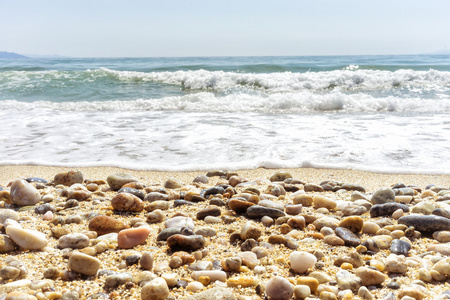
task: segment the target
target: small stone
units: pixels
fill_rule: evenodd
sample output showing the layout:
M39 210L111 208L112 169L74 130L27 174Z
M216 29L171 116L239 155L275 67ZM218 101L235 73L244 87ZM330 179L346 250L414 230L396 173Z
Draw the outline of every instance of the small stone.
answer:
M344 244L351 247L355 247L361 244L361 240L349 229L344 227L337 227L335 230L337 236L338 236L346 243Z
M228 207L232 210L239 214L242 214L246 212L248 208L256 204L243 199L237 198L231 198L227 203Z
M441 243L445 243L450 242L450 231L435 231L432 236L433 238Z
M73 271L81 274L91 276L96 275L97 272L101 266L101 262L100 260L96 258L82 253L74 252L70 255L68 263L68 268Z
M13 210L11 209L4 209L0 210L0 224L4 224L4 222L8 219L15 220L16 222L19 218L19 214Z
M349 289L353 291L357 291L360 287L362 283L362 282L361 278L360 278L346 270L339 270L336 274L336 279L337 285L339 289L344 290Z
M209 177L205 175L200 175L196 177L195 177L193 181L195 183L202 183L207 184L209 181Z
M251 269L255 269L253 268L258 264L258 260L256 254L250 251L242 251L244 252L240 252L237 254L239 258L241 258L243 264Z
M259 280L257 277L253 276L241 276L239 277L233 277L228 279L227 282L227 286L230 287L239 287L239 286L243 288L252 287L256 286L259 282Z
M208 300L212 299L217 300L236 300L236 298L233 293L232 289L229 289L217 286L196 294L193 295L183 300Z
M294 216L288 220L287 225L288 225L292 228L303 230L305 228L306 224L305 218L302 216Z
M344 263L350 263L353 267L357 268L363 265L364 263L360 255L356 252L352 251L352 252L344 254L343 255L338 257L334 262L334 265L339 266L340 266Z
M371 199L372 204L382 204L390 202L395 202L395 194L393 190L389 188L383 188L378 190L373 194L373 195Z
M314 184L310 183L306 183L304 186L304 191L307 192L324 192L324 189L319 185Z
M126 193L119 193L111 200L111 204L114 209L118 211L139 212L143 211L144 207L144 204L142 200L136 196L132 194Z
M302 194L295 196L293 199L293 203L297 205L301 205L307 207L312 206L314 201L313 202L313 197L309 195L303 194Z
M58 173L54 178L54 184L57 185L62 184L60 185L70 186L77 183L83 183L83 174L79 171L72 171L74 170L66 172Z
M69 234L62 236L58 241L58 247L62 249L64 248L81 249L89 246L89 237L84 234L80 233L69 233Z
M221 215L221 211L219 207L211 205L206 208L199 211L198 211L196 216L198 220L202 220L206 218L208 216L219 216Z
M284 171L280 171L275 173L268 179L272 182L280 182L284 181L284 180L289 178L293 178L293 177L290 172Z
M242 240L252 239L256 240L261 236L262 232L260 228L258 227L256 223L252 221L249 221L245 223L242 229L241 228L240 236Z
M92 196L92 193L88 191L84 188L78 188L74 189L69 189L67 195L68 199L73 199L77 200L82 201L86 200Z
M1 278L6 281L7 280L14 280L20 276L20 270L17 268L10 266L6 266L0 269L0 278Z
M200 276L208 276L212 282L219 280L218 281L226 282L227 278L227 274L223 271L217 270L205 270L203 271L193 271L191 275L194 280L198 280Z
M21 179L18 179L12 183L10 191L11 198L12 202L18 205L23 206L29 206L37 204L41 200L41 196L35 187L26 181Z
M194 223L192 219L188 217L178 216L168 219L165 223L165 227L168 228L181 228L185 227L190 229L193 230L195 229Z
M163 278L156 278L143 286L141 292L141 300L164 300L168 298L170 293L167 283Z
M144 197L144 201L146 202L163 201L167 201L169 200L169 196L165 193L155 192L150 192Z
M200 228L196 230L195 230L194 234L199 235L201 235L205 237L211 237L216 236L217 233L215 229L211 228Z
M300 204L296 204L292 205L286 205L285 207L285 211L287 214L295 216L301 213L303 208L304 207Z
M314 255L307 252L295 251L293 251L290 255L290 263L291 267L295 272L300 273L304 273L310 268L314 266L317 261L317 259Z
M242 259L239 257L229 257L227 258L222 259L221 264L223 269L228 272L238 272L242 264Z
M386 276L382 273L376 270L366 267L359 267L356 271L356 275L361 278L362 282L362 285L367 286L377 285L381 285L386 279Z
M370 216L373 218L381 216L391 216L396 210L401 209L405 212L409 212L409 207L406 205L398 203L392 202L394 203L389 203L379 204L373 205L371 209L370 210Z
M373 222L364 222L364 224L362 230L363 233L372 234L372 235L377 233L376 232L382 228L377 224Z
M286 215L283 211L276 209L258 205L254 205L250 207L249 207L246 212L249 217L252 218L261 218L265 216L268 216L274 219L281 217L283 217Z
M12 241L19 246L27 250L38 250L44 248L47 244L47 240L44 234L38 231L29 229L24 229L20 227L16 226L6 226L6 233Z
M319 282L316 278L308 276L302 276L296 279L298 280L296 281L297 285L305 285L309 287L311 293L316 293L317 290L320 283Z
M145 197L145 194L141 191L137 189L129 187L123 187L116 192L118 193L126 193L131 194L141 199L142 201Z
M421 300L428 296L418 288L413 286L410 287L407 287L403 288L400 290L398 295L399 299L403 299L404 297L408 296L416 300Z
M175 178L170 178L165 182L164 187L170 189L177 189L182 187L183 185L181 181Z
M345 241L339 237L333 234L332 234L324 237L324 242L330 245L337 246L343 246L345 245Z
M138 180L133 176L129 174L119 173L115 174L112 174L107 177L107 182L110 187L113 191L117 191L122 188L122 186L128 183L134 182L138 182Z
M450 277L450 257L446 257L446 258L440 260L436 263L434 265L432 268L432 270L434 270L445 276Z
M328 217L321 217L313 222L313 226L314 225L316 229L320 231L323 227L329 227L333 229L333 230L339 226L339 222L336 218Z
M143 252L140 261L140 265L143 269L147 270L151 270L153 267L154 257L152 253L148 251L144 251L146 252Z
M261 218L261 221L264 226L269 227L273 225L274 223L274 219L268 216L265 216Z
M38 299L34 296L24 292L18 291L14 291L9 293L8 293L4 299L7 300L36 300Z
M339 223L339 227L343 227L348 229L355 233L357 233L361 232L362 228L363 228L364 222L362 218L358 216L351 216L345 218Z
M380 249L388 249L393 239L390 235L379 235L372 237L372 239L377 244Z
M310 286L305 285L296 285L294 288L294 295L295 299L304 299L311 295L311 291L309 287Z
M387 272L392 273L398 273L402 274L406 273L407 269L407 267L405 259L403 256L394 255L390 255L385 261L386 269Z
M399 239L394 239L391 243L390 248L390 252L394 254L406 256L411 247L410 243L407 242Z
M118 273L111 275L107 276L105 279L105 285L108 287L116 287L120 285L122 285L128 282L131 282L133 278L131 274L129 273L123 272L125 273Z
M423 232L447 231L450 231L450 220L444 217L432 215L427 215L411 214L413 215L404 216L398 219L398 224L403 224L414 227L416 231Z
M314 207L317 208L327 208L328 210L332 210L336 208L337 206L337 202L327 197L321 196L315 196L313 197Z
M388 283L386 285L387 289L388 288L396 290L401 288L399 287L401 287L399 283L393 280Z
M372 294L370 292L365 286L361 286L358 290L358 296L363 299L366 300L372 300L373 298Z
M15 250L16 246L16 245L10 237L6 235L2 234L0 234L0 254L7 253L12 251Z
M153 224L162 222L163 221L165 217L165 216L161 209L157 209L147 214L146 219L147 223Z
M404 215L404 213L403 209L398 209L392 213L392 218L396 220L397 220Z
M148 237L151 231L148 227L139 227L137 228L133 228L121 230L118 234L118 247L121 248L127 249L135 247L135 246L144 244Z
M275 276L267 282L265 289L266 294L269 298L273 299L282 300L290 300L294 292L294 289L292 285L288 280L284 278L279 276Z
M89 230L97 232L98 236L104 235L110 233L117 233L122 230L127 228L127 227L124 222L108 216L104 216L100 215L93 218L89 223Z
M341 209L342 213L346 216L356 216L361 215L367 212L368 209L364 206L351 204L349 205L347 205Z
M182 250L189 251L196 250L202 248L205 244L205 240L203 236L199 235L192 235L188 236L179 234L177 234L170 236L167 240L167 244L171 250Z

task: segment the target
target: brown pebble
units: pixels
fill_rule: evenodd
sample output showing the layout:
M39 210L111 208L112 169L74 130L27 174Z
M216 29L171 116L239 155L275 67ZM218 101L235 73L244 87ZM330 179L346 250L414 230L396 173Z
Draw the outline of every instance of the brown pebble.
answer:
M89 223L89 230L91 231L95 231L100 236L106 234L115 232L117 233L122 230L127 228L128 226L123 222L112 217L106 216L96 216L96 217L92 219Z
M128 193L119 193L111 200L111 204L114 209L118 211L140 212L144 210L144 204L142 200L136 196Z

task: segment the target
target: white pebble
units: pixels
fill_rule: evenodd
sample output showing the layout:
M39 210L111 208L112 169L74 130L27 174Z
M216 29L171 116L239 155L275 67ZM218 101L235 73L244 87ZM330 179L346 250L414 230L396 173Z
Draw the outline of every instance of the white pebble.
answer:
M189 283L186 288L189 291L194 292L194 293L202 290L203 288L204 290L204 285L201 283L197 281L194 281Z
M310 268L314 266L317 261L317 258L312 254L307 252L295 251L290 254L290 263L293 270L298 273L304 273Z

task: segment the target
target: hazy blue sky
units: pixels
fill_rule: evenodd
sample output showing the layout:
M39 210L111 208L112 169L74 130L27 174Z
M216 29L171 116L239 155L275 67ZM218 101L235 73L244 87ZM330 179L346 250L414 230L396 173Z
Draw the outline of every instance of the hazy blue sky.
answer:
M359 0L349 1L311 0L307 1L295 0L224 0L220 1L210 0L138 0L134 1L100 0L75 0L71 1L51 0L0 0L0 50L29 54L55 54L81 57L102 56L106 57L123 56L213 56L256 55L332 55L375 54L409 54L426 53L450 47L450 1L446 0L385 0L369 1Z

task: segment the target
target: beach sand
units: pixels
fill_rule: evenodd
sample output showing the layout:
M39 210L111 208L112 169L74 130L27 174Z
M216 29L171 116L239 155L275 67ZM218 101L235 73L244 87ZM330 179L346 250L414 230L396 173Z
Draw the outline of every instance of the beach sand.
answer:
M248 287L228 287L238 299L265 299L264 288L268 280L277 275L286 278L294 285L313 270L329 275L332 281L322 284L324 290L336 291L335 275L341 268L333 264L336 259L354 251L354 247L330 245L324 242L318 231L310 226L292 235L299 248L295 251L319 252L319 264L304 274L298 274L292 271L289 264L289 256L294 250L282 244L274 244L267 250L268 256L258 260L258 265L264 267L262 274L249 268L242 268L241 272L227 272L228 278L255 280L255 284ZM288 171L295 179L318 185L325 180L361 185L366 189L367 199L378 189L399 183L420 187L423 191L428 184L450 187L450 175L385 174L348 170L302 168L298 169L261 169L232 171L247 180L255 182L251 185L264 193L270 184L269 178L277 172ZM81 170L85 180L105 180L110 174L123 173L131 174L150 190L162 187L169 178L175 178L183 183L181 190L200 190L229 182L225 178L211 177L208 184L193 183L194 178L207 172L169 172L139 171L108 167L75 168L21 165L17 166L0 166L0 186L7 187L9 183L19 178L38 177L51 182L56 174L73 170ZM61 273L67 270L67 261L71 251L62 250L57 247L58 241L52 234L52 225L31 209L21 209L17 206L2 205L17 211L22 228L38 230L46 234L48 241L47 247L38 251L16 250L0 255L0 268L5 267L9 255L21 261L27 268L26 278L34 282L43 279L44 270L55 266ZM197 212L208 207L210 202L206 201L189 206L172 206L163 212L166 219L181 213L192 218L196 228L209 228L217 232L214 236L205 238L207 254L199 260L216 262L228 257L236 257L242 250L240 246L243 242L231 243L230 238L242 229L248 218L235 213L225 206L220 207L221 217L228 216L227 222L211 223L196 219ZM29 284L16 288L41 299L56 299L69 291L78 291L80 299L126 299L139 299L142 288L136 283L123 284L116 287L105 287L105 274L64 280L58 278L44 284L43 288L31 289ZM128 224L132 218L146 219L147 211L132 213L112 211L110 201L117 193L107 189L107 185L100 185L99 191L87 201L80 201L77 208L57 210L55 215L65 219L74 215L82 215L83 222L63 225L70 232L88 232L88 221L85 217L92 213L111 216ZM154 255L154 267L152 271L158 276L173 277L187 284L193 281L189 264L176 268L167 267L173 253L164 242L156 242L156 236L165 227L163 222L148 225L151 232L146 242L131 249L138 252L149 251ZM434 238L427 237L410 240L412 247L407 257L420 262L415 266L410 265L406 274L383 273L388 276L383 284L370 290L372 297L380 299L389 292L408 294L407 289L417 279L421 260L429 245L439 244ZM131 273L134 281L143 271L139 264L125 265L124 258L129 251L112 244L109 250L94 255L102 262L101 270ZM412 289L430 299L448 289L450 285L445 281L421 282L422 290L415 285ZM258 241L263 244L274 234L286 236L287 224L276 224L265 226L258 220L254 220L262 234ZM41 194L52 194L56 200L49 202L57 207L66 202L68 198L61 195L61 191L50 185L40 189ZM349 200L352 191L338 192L309 192L310 196L321 195L336 200ZM321 210L311 207L303 207L303 212L319 216L336 216L339 221L344 218L340 212ZM360 253L362 261L385 261L390 253L388 248L371 255ZM182 287L172 287L168 299L181 299L197 294ZM274 200L282 206L293 203L289 196L291 192ZM3 288L14 280L2 280L0 284L0 298L11 290ZM385 286L393 280L400 285L400 289L391 289ZM366 222L375 221L367 212L360 217ZM359 237L363 241L374 236L359 232ZM227 283L212 283L204 289L216 286L227 287ZM354 273L356 267L346 265L345 269ZM434 205L435 196L425 199ZM353 298L358 299L357 290L351 293ZM236 188L237 192L245 191L245 186ZM421 202L420 192L413 197ZM318 298L318 294L311 293L310 298ZM300 189L304 186L297 184Z

